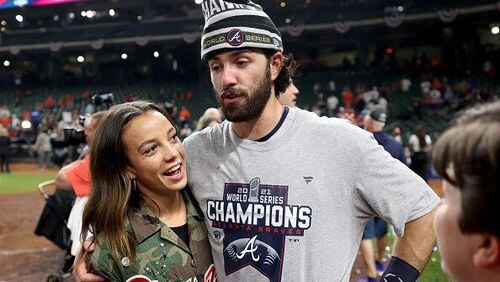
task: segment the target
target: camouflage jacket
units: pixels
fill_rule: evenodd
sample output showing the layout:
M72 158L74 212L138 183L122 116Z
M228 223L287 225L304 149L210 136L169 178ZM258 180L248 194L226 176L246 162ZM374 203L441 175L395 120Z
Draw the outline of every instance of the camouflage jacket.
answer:
M95 250L91 253L90 262L93 268L100 274L107 277L111 281L125 281L135 275L141 274L153 280L162 281L213 281L215 274L210 247L202 213L195 207L189 194L185 189L182 193L187 207L187 218L189 242L189 247L167 226L155 216L143 201L139 208L129 209L126 224L127 232L135 237L137 243L135 262L125 256L119 262L114 259L108 249L102 244L97 243Z

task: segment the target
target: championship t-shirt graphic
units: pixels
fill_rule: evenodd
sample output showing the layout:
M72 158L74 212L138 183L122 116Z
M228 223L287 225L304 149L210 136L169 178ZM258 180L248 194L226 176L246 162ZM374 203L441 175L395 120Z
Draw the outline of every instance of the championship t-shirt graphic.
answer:
M207 200L207 216L212 222L212 227L222 229L224 233L223 248L225 274L229 275L247 266L253 267L272 281L280 281L283 264L283 258L285 251L285 236L304 236L304 231L311 226L312 209L308 206L288 205L288 186L261 184L259 178L254 178L248 183L225 183L223 200Z

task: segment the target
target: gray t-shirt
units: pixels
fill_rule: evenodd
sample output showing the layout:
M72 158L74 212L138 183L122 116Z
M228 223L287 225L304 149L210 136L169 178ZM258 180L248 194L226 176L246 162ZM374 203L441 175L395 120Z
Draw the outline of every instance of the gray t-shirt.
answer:
M379 146L371 134L343 120L332 118L321 118L312 113L298 109L290 109L285 121L277 132L267 141L259 142L242 139L235 134L230 121L194 134L184 141L188 163L188 182L204 213L218 277L223 281L337 281L348 281L359 246L365 224L372 216L379 216L394 226L399 237L403 234L405 223L423 216L437 206L439 199L423 180Z

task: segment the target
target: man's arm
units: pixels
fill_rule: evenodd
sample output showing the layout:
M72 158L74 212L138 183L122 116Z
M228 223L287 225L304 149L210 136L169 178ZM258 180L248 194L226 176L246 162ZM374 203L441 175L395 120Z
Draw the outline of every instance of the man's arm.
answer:
M71 191L72 189L71 183L70 183L65 174L65 173L68 169L69 166L71 166L71 164L68 165L60 169L56 176L55 181L55 185L57 189L68 191Z
M397 238L394 244L393 256L394 256L406 262L416 268L421 273L426 266L429 259L436 241L436 237L433 228L433 222L436 209L435 207L431 212L421 217L406 224L404 234L401 238Z
M76 281L79 282L98 282L105 281L103 278L97 275L91 273L90 274L88 265L84 259L77 259L75 260L75 264L73 267L73 275ZM94 250L94 245L91 240L87 239L83 244L83 248L88 252L93 252ZM80 250L80 252L77 257L78 257L82 256L83 250Z

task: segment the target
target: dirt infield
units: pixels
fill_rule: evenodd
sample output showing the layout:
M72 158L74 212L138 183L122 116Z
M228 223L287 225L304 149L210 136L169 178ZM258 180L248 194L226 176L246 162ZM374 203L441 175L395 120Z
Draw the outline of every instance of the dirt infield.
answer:
M0 205L4 211L0 213L0 281L45 281L47 276L57 271L61 264L62 255L62 251L49 241L42 237L38 237L33 233L39 216L45 203L40 194L36 193L24 193L20 194L0 194ZM42 171L38 170L34 164L26 164L11 164L11 172L46 174L56 175L57 169L50 169Z
M62 253L58 248L49 241L44 238L36 236L33 232L39 215L43 207L44 203L43 199L38 193L26 193L28 194L0 195L0 206L2 206L4 211L0 215L0 281L44 281L49 274L56 272L60 264Z

